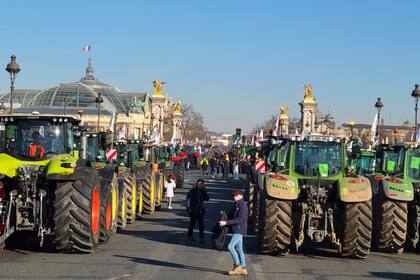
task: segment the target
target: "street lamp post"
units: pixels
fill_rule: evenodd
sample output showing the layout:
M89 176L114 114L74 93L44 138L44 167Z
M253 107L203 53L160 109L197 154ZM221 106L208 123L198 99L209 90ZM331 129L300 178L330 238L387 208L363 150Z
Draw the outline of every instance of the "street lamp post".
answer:
M10 63L8 63L5 69L9 73L11 85L10 86L10 106L9 111L10 109L10 115L12 114L13 110L13 101L14 85L15 79L17 75L20 71L21 70L19 66L20 65L16 63L16 56L12 54Z
M374 105L377 111L377 121L378 121L376 129L376 136L379 143L380 135L380 115L382 107L384 106L381 100L378 96L376 104Z
M418 123L417 116L418 118L418 101L420 96L420 92L419 85L417 85L416 83L415 88L412 92L411 95L415 100L415 137L415 141L417 141L417 137L418 133L417 129Z
M98 108L98 114L97 112L98 117L97 124L97 132L101 131L100 130L100 111L101 105L104 101L102 97L100 92L98 92L98 96L96 97L95 102Z

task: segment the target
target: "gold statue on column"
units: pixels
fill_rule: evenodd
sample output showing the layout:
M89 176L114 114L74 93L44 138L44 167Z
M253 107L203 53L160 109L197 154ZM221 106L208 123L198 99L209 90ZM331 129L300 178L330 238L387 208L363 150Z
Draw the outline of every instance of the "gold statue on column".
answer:
M314 101L314 99L312 91L312 85L310 84L306 85L304 85L304 101Z
M165 82L154 80L153 83L154 90L153 95L156 96L163 96L162 91L161 93L162 85L166 84L166 82Z
M182 113L182 105L181 101L177 101L175 105L175 113Z
M286 116L288 109L287 107L283 105L283 106L280 107L280 116Z

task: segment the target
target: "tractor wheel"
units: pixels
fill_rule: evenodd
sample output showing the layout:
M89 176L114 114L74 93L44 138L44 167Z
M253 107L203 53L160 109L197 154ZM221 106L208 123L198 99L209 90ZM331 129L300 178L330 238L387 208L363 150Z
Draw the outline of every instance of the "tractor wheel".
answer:
M98 174L89 168L76 169L79 178L75 181L67 182L58 182L55 191L54 214L55 230L55 241L57 249L64 252L83 252L90 253L96 249L99 239L101 199L101 190L99 184L99 179Z
M409 203L408 224L407 246L407 249L412 250L420 249L419 239L420 233L419 221L420 211L420 206L416 205L416 201Z
M151 169L142 183L141 188L142 186L143 205L143 209L144 213L149 214L153 214L155 210L156 194L155 196L156 186L155 174Z
M103 243L107 242L109 240L112 233L112 187L111 185L107 185L102 191L101 217L100 224L100 231L99 240L102 244Z
M155 209L157 210L161 210L163 195L163 191L164 177L163 173L157 173L155 174L156 178L156 196Z
M292 234L292 201L273 199L269 197L263 192L261 199L261 202L259 227L260 229L258 233L260 244L260 248L263 253L268 253L277 255L282 254L287 254L290 249Z
M134 222L136 217L137 199L137 192L138 194L137 188L137 184L136 177L134 173L130 173L128 177L125 179L125 183L127 194L127 223L130 224Z
M118 216L117 220L118 228L125 228L127 224L127 207L128 209L127 203L128 205L127 196L127 188L125 179L118 179L119 185L119 199Z
M381 192L377 194L377 200L374 209L374 243L375 247L380 250L392 253L401 253L403 252L407 234L408 208L408 203L403 201L390 200Z
M174 169L176 176L176 188L183 188L184 182L184 172L185 172L183 163L181 162L174 164Z
M119 201L119 189L117 177L117 174L114 174L113 179L111 182L111 191L112 203L111 214L112 212L111 219L112 217L111 226L111 234L113 234L117 232L118 224Z
M248 203L248 224L253 224L254 220L254 210L255 212L254 203L254 185L249 181L247 181L247 185L246 196Z
M253 204L254 208L253 213L253 224L254 230L258 231L259 229L260 214L259 213L261 206L262 202L260 198L262 196L260 195L261 191L257 188L256 189L254 184L254 193Z
M371 245L372 227L372 210L371 201L365 201L367 202L351 203L344 203L343 208L343 220L344 222L340 240L342 245L341 254L343 257L366 258L369 254Z
M136 218L140 218L142 216L143 210L143 190L141 186L142 186L142 182L141 181L137 183L140 187L136 189L138 189L137 199L137 203Z

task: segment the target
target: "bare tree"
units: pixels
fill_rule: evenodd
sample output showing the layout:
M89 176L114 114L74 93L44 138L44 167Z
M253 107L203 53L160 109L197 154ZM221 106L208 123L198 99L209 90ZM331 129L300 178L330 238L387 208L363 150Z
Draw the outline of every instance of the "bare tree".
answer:
M183 116L182 120L183 126L182 125L183 133L183 139L186 141L193 141L197 138L202 140L207 138L208 130L204 125L204 119L201 113L195 111L192 105L187 104L183 104Z

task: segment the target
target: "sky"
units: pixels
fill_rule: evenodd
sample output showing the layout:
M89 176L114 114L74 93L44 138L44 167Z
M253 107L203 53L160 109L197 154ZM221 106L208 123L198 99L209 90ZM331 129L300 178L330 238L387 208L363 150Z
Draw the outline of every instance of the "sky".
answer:
M6 65L14 53L22 69L16 81L16 88L47 89L59 83L76 81L83 76L89 55L94 59L95 77L124 91L153 92L152 80L161 80L168 83L164 88L171 96L193 106L203 114L206 126L213 131L233 132L237 126L247 131L279 111L280 104L289 107L289 117L299 117L299 103L303 98L304 84L311 84L320 111L332 114L338 122L372 123L375 112L374 104L378 96L384 100L383 114L385 124L397 124L414 119L414 102L410 94L416 83L420 83L420 26L419 21L420 1L364 0L251 1L239 0L186 1L182 0L127 1L43 1L0 1L0 65ZM9 81L7 73L0 74L0 92L8 91ZM91 43L93 49L88 55L80 50Z

